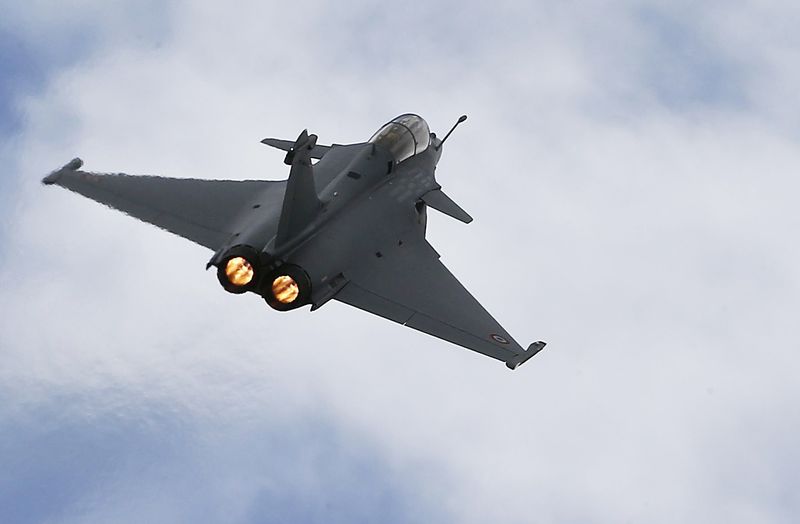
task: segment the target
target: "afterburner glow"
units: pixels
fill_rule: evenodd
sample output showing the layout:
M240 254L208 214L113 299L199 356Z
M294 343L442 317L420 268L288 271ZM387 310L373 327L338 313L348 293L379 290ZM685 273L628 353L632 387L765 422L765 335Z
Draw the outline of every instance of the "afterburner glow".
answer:
M248 284L253 280L254 272L252 265L247 260L242 257L234 257L229 259L226 265L225 270L226 275L231 284L238 286L244 286Z
M285 304L289 304L295 301L299 295L299 286L293 278L287 275L281 275L274 279L272 286L272 291L273 295L278 302Z

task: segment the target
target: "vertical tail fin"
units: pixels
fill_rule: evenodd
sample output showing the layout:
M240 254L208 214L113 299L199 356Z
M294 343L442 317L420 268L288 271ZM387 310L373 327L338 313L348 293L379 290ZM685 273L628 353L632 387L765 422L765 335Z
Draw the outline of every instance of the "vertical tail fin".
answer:
M317 136L309 133L304 129L287 154L285 162L291 166L277 231L275 245L280 246L286 243L303 230L317 215L322 206L317 194L313 176L313 168L311 164L311 152L316 144Z

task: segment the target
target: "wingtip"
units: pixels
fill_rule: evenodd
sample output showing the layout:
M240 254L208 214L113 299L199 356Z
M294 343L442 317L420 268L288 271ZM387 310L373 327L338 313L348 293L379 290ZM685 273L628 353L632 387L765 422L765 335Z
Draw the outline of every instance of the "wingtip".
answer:
M523 353L518 354L506 361L506 365L509 369L514 370L518 367L537 354L546 346L546 342L542 341L533 342Z
M83 163L82 159L76 157L66 164L59 169L52 172L41 180L44 185L51 185L56 183L61 176L65 171L76 171L82 167Z

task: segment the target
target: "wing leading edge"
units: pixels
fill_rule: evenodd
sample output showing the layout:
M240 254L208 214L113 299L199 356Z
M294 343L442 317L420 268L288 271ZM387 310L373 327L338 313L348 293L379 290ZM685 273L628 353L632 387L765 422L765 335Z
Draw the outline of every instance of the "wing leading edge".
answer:
M460 283L439 260L439 255L423 238L396 246L390 251L385 251L365 265L344 274L349 281L335 297L339 301L502 361L513 370L543 349L545 342L535 342L525 351Z
M58 185L216 251L226 243L236 231L243 214L255 206L279 210L287 181L243 181L221 180L179 179L150 176L132 176L124 174L102 174L79 171L83 164L81 160L77 158L43 179L45 185ZM277 211L274 225L277 229Z

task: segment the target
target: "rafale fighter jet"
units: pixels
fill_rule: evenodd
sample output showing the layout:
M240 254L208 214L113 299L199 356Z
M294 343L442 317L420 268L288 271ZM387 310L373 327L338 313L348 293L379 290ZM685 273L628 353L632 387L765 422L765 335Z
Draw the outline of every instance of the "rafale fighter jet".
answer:
M427 206L465 223L473 219L441 190L434 173L446 138L467 117L463 115L442 140L431 133L425 120L415 114L404 114L385 124L365 143L326 146L317 144L317 136L304 131L293 141L266 138L262 143L286 151L285 164L291 166L287 181L178 179L120 174L100 174L81 171L83 163L78 157L43 179L43 184L61 186L214 250L207 267L215 266L222 288L232 293L255 292L274 308L283 312L310 304L312 312L334 299L505 362L512 370L539 352L546 344L537 341L524 350L439 261L439 255L425 239Z

